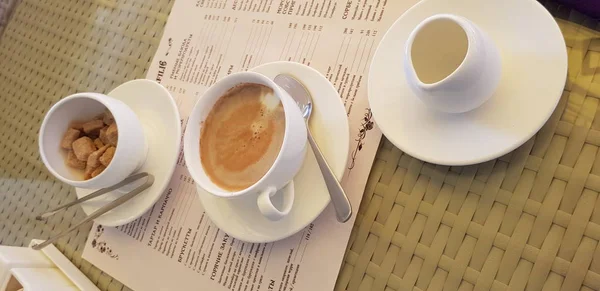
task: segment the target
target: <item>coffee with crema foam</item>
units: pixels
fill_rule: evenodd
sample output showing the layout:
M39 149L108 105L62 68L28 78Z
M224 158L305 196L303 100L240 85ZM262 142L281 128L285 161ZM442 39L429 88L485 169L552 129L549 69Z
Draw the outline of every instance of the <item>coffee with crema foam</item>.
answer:
M252 83L242 83L230 89L220 97L201 126L200 145L200 159L205 172L214 184L225 190L232 191L238 191L249 187L259 181L268 171L275 161L281 149L285 132L285 114L281 102L270 87L264 85Z

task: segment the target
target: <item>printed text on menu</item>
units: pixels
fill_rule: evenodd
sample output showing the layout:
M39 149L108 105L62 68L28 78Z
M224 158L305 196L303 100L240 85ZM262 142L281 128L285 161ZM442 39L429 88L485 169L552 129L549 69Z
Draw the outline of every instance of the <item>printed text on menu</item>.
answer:
M350 149L347 168L342 181L356 214L381 135L372 120L367 100L367 80L370 61L384 33L397 17L417 1L360 0L178 0L174 5L157 51L148 71L147 78L158 81L172 93L180 110L184 130L192 107L205 90L219 79L232 73L249 70L262 64L277 61L298 62L316 69L336 88L345 106L350 126ZM141 290L165 290L176 287L197 286L213 290L333 290L355 217L349 223L341 224L336 221L333 209L329 206L318 219L292 237L273 243L252 244L232 238L210 221L197 197L196 186L186 169L184 159L180 154L175 172L166 191L150 211L134 222L117 228L105 228L102 233L91 233L84 252L85 258L130 287ZM160 276L163 280L143 280L132 275L131 269L141 270L147 277ZM112 258L98 247L110 248Z

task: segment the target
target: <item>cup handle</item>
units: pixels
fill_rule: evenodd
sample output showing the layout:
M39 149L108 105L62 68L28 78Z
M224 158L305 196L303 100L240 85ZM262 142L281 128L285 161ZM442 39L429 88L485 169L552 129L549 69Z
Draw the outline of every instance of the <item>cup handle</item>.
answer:
M284 187L278 192L276 188L271 186L266 189L260 193L257 199L257 204L260 211L263 216L272 221L276 221L281 219L290 213L294 200L294 185L292 180ZM276 195L282 195L282 201L280 209L273 204L272 197Z

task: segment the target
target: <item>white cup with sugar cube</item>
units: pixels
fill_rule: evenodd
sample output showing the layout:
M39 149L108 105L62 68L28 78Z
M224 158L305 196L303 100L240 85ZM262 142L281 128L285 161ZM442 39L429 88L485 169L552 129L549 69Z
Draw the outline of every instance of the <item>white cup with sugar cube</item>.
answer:
M78 188L96 189L112 186L130 175L144 164L147 153L147 145L142 125L139 119L129 106L119 100L100 93L77 93L64 98L51 107L44 118L39 135L39 149L42 160L50 173L63 182Z

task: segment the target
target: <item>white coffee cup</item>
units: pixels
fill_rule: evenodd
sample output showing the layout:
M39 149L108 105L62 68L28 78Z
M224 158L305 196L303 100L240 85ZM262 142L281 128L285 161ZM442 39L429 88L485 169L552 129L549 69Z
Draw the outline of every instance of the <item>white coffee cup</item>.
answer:
M257 206L261 213L270 220L278 220L290 213L294 199L294 190L292 179L299 171L305 158L307 133L303 117L299 108L291 96L266 76L252 72L242 72L227 76L212 85L196 103L189 118L184 138L184 154L187 167L192 177L196 183L208 192L216 196L224 198L234 198L245 196L256 195ZM267 86L274 90L274 95L278 97L282 103L285 114L285 131L282 146L276 160L268 171L259 181L247 188L240 191L231 191L225 190L214 184L206 174L201 163L200 148L201 141L200 136L202 124L216 102L227 90L241 83L255 83ZM282 197L277 197L282 202L277 207L274 199L276 194Z
M39 133L39 149L42 160L49 171L58 179L72 186L80 188L97 189L112 186L130 175L146 161L147 147L142 125L135 113L123 102L103 94L95 93L77 93L64 98L51 107L44 119ZM112 160L106 169L96 177L84 180L65 164L65 157L60 146L60 142L72 122L90 120L107 110L113 115L118 129L118 144Z
M409 36L405 49L405 59L404 66L407 82L416 95L428 106L440 111L450 113L460 113L472 110L482 105L493 95L499 83L501 74L501 61L499 52L496 46L486 33L473 23L465 18L449 14L439 14L430 17L419 23Z

